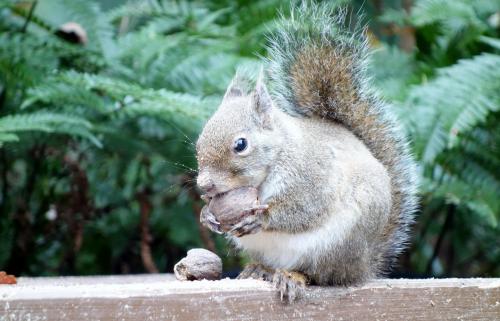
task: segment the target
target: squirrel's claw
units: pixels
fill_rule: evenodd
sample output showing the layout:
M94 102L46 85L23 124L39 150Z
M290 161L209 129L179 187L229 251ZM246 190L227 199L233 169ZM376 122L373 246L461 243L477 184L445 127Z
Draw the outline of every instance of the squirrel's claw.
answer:
M208 204L211 200L212 198L204 194L199 197L204 201L204 202Z
M307 282L307 276L299 272L292 271L292 272L285 270L279 269L274 272L273 283L277 290L278 289L280 296L282 302L285 299L290 303L303 296Z
M222 234L223 232L220 227L220 223L217 220L213 213L210 212L208 205L206 205L202 208L200 216L200 222L205 226L215 233Z
M306 275L302 273L293 271L289 271L282 269L273 270L259 263L251 263L246 265L243 271L238 275L237 279L246 279L250 278L263 280L272 282L275 287L279 292L281 300L291 303L298 299L304 295L306 286L308 279Z
M265 213L268 210L269 206L270 205L264 204L260 205L256 205L246 210L247 211L252 213L250 214L257 215L261 215Z
M239 237L250 234L258 233L262 228L263 221L262 218L262 214L260 211L252 215L247 216L241 221L235 225L232 229L227 232L234 236Z

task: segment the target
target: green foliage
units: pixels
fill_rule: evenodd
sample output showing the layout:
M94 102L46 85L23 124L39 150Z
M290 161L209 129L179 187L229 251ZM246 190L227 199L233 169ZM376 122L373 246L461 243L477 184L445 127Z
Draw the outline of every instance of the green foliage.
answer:
M459 61L452 66L438 70L436 78L412 90L405 103L407 108L414 108L416 112L409 117L412 124L409 128L415 143L415 150L418 154L427 177L433 180L430 186L424 185L424 189L436 196L442 195L448 198L449 203L466 206L492 226L496 226L500 213L500 203L498 199L500 188L498 169L499 158L497 141L495 137L497 129L494 125L498 120L498 113L500 106L500 55L483 53L469 59ZM471 146L482 146L487 153L471 150ZM482 128L485 124L489 124L487 132ZM425 124L421 119L433 119Z
M380 77L375 73L376 82L386 97L393 99L394 107L412 139L414 152L419 160L422 177L422 213L416 227L417 233L411 258L415 271L422 273L465 275L475 274L498 275L498 261L500 253L493 240L499 231L498 224L500 217L500 175L498 171L500 158L498 125L500 105L500 55L498 49L498 25L494 25L491 18L500 11L500 4L488 1L471 1L423 0L417 2L406 22L414 28L417 48L413 53L407 54L394 48L382 50L376 55L376 61L387 61L398 69L398 75L389 75L389 79ZM478 259L484 259L483 265L463 267L472 258ZM436 242L433 249L430 241L433 237L444 240L448 245Z
M38 0L31 16L32 1L0 0L0 268L15 274L41 275L145 272L144 245L148 245L159 270L165 272L191 247L211 247L213 240L228 270L239 267L240 259L226 258L227 250L222 239L200 233L197 223L200 203L194 188L195 169L194 142L204 122L213 111L237 67L258 71L259 55L265 56L266 36L276 28L275 20L280 10L285 13L299 1L172 1L168 0L130 1L106 11L95 1ZM354 13L360 9L371 20L369 32L376 51L370 67L374 85L392 105L413 143L412 147L419 162L422 178L422 209L416 225L413 247L402 263L401 271L437 275L499 275L500 250L498 244L500 209L500 162L499 141L500 75L499 2L486 0L419 0L407 12L398 1L384 0L384 11L367 1L344 1ZM77 22L86 33L79 43L71 42L57 30L67 22Z
M40 111L38 112L23 114L10 115L0 118L0 146L5 142L15 142L19 141L19 137L15 132L32 131L41 131L51 133L63 133L68 135L85 137L91 141L97 146L100 147L101 145L99 141L90 131L92 127L91 123L79 117L75 117L68 115Z
M202 245L198 235L197 214L193 209L199 202L194 189L194 141L202 125L217 105L220 96L239 63L256 64L256 59L237 55L236 26L218 21L227 10L206 7L198 3L164 1L131 3L104 13L96 2L47 0L37 3L32 18L28 21L31 2L2 2L0 29L0 87L1 91L0 128L2 187L2 253L1 266L16 274L103 273L143 271L141 247L150 238L155 260L160 270L169 270L188 248ZM56 32L60 25L70 21L78 23L86 33L86 45L69 43ZM141 215L146 215L150 221L148 234L142 231Z

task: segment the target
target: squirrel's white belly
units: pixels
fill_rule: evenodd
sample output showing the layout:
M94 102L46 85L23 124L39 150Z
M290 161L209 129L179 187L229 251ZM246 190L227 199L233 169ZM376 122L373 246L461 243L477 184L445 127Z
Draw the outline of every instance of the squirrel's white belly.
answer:
M309 231L295 234L280 232L262 232L232 239L238 247L261 259L262 263L272 268L293 269L303 266L315 266L317 258L321 257L321 252L330 251L344 239L356 222L359 216L351 206L351 211L337 212L331 216L327 223L316 229Z

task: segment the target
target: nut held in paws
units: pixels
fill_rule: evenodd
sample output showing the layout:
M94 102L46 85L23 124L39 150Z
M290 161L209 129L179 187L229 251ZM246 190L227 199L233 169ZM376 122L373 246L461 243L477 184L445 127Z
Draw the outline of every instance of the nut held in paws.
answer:
M209 203L209 209L215 216L220 223L223 231L228 231L235 224L239 222L248 214L245 210L259 204L257 189L252 187L243 187L235 189L223 194L215 196Z
M222 261L216 254L208 250L199 248L190 250L187 252L187 256L178 262L174 267L174 272L177 279L183 281L190 280L188 281L205 279L210 280L218 280L221 278L222 270Z

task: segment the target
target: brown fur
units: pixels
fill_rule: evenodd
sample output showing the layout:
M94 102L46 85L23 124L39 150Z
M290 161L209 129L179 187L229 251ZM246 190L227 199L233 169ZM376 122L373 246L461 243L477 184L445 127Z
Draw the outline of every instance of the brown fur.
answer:
M346 49L341 55L333 48L308 48L297 54L295 62L291 68L291 77L296 107L303 110L305 114L314 115L340 122L345 125L364 142L373 154L387 169L391 178L392 192L392 206L389 224L385 228L382 241L389 242L394 233L400 226L400 216L404 209L401 204L402 196L401 189L405 188L398 179L401 174L395 166L395 161L400 158L397 142L387 125L378 115L374 114L369 99L363 98L359 95L358 86L353 76L352 58ZM390 243L384 246L392 246Z

